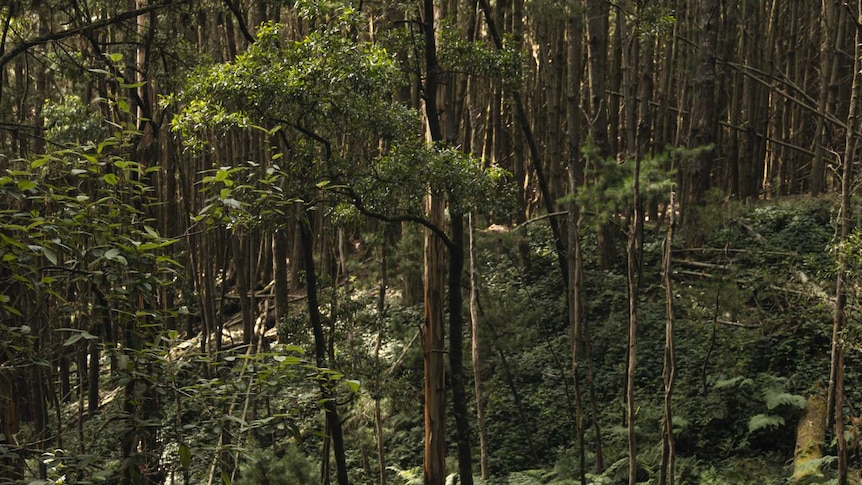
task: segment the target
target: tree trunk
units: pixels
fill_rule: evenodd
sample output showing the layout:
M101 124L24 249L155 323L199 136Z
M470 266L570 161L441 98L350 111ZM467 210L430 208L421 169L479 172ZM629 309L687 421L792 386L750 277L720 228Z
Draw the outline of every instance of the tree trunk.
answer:
M386 298L388 283L388 265L387 260L388 238L386 226L381 232L381 239L380 284L377 307L377 312L380 325L374 349L374 358L376 362L380 363L379 355L385 326ZM384 375L381 371L378 377L377 390L373 395L374 405L374 423L377 449L379 481L379 485L386 485L387 479L382 412L380 401L380 391L383 385Z
M636 419L634 395L636 360L636 349L638 326L638 314L637 310L639 261L641 222L639 182L640 159L636 157L634 161L635 166L633 173L634 180L632 192L633 204L628 238L627 253L627 271L629 310L629 323L626 386L626 408L629 464L629 485L635 485L637 481L637 456L635 436L635 423Z
M858 120L859 116L858 109L860 81L858 72L862 67L860 43L862 36L858 27L855 32L853 74L844 151L842 163L840 220L841 220L836 281L835 311L833 320L829 399L828 411L834 410L834 433L837 440L838 470L838 485L846 485L848 481L847 446L844 431L844 345L843 340L847 317L846 312L847 297L848 249L845 247L852 231L851 206L851 193L853 189L853 164L856 156ZM862 1L858 1L856 7L858 12L862 12Z
M674 485L675 479L675 446L673 432L672 400L675 378L674 320L673 291L671 276L672 272L672 252L675 224L675 196L672 188L670 195L668 210L670 219L667 234L663 244L662 277L665 290L666 319L663 370L664 401L662 427L662 450L659 471L659 485Z
M444 485L446 477L446 434L445 430L446 412L446 386L444 357L445 349L445 321L444 312L445 290L445 246L443 240L428 229L425 229L424 254L424 377L425 395L424 424L425 428L424 445L423 480L425 485ZM424 112L427 125L427 138L432 143L442 143L444 138L438 113L443 106L438 99L438 90L441 80L440 66L437 62L434 0L423 0L423 29L425 44L425 57ZM442 194L430 192L426 196L425 212L430 223L439 228L445 227L445 199Z
M713 144L716 140L717 116L715 97L716 73L716 49L719 18L719 0L705 0L701 5L699 13L702 32L698 58L698 65L688 146L694 148L713 145L713 149L703 150L691 165L683 171L682 187L684 196L681 201L683 234L689 244L699 246L703 237L699 224L699 212L710 184L710 176L716 149Z
M581 375L580 367L582 358L582 308L583 304L581 292L582 280L582 258L580 252L580 218L578 209L573 202L569 202L568 222L569 226L568 260L570 267L569 276L570 280L569 305L573 383L574 386L576 442L578 450L578 459L580 484L587 485L586 470L586 452L584 432L584 417ZM577 189L574 166L570 166L568 171L570 191L573 195Z
M425 242L424 303L424 345L425 409L424 413L425 431L424 485L441 485L445 483L446 475L445 461L446 455L445 425L446 415L446 386L444 357L445 349L444 315L445 273L445 247L443 241L426 228ZM428 194L426 204L426 210L430 222L441 228L444 224L444 198L440 195Z
M587 48L589 100L587 107L588 118L590 126L589 133L592 143L601 159L611 156L613 143L609 126L609 119L612 110L608 104L619 104L610 102L607 95L608 63L609 56L608 48L610 9L609 3L601 0L585 0L585 6L587 34ZM597 236L597 253L600 266L604 269L611 269L616 259L614 246L616 233L614 226L608 222L602 222L599 226Z
M304 220L300 221L300 225L303 259L303 268L305 272L307 298L309 317L313 332L316 364L318 368L323 369L327 367L327 348L318 301L316 271L313 254L314 243L311 224L306 215ZM329 381L321 377L320 382L321 395L325 412L328 435L331 441L335 458L337 483L341 485L348 485L348 480L346 458L341 421L338 412L334 387L337 383Z
M813 140L814 157L812 161L811 172L810 193L816 196L825 190L825 170L824 155L828 138L824 132L828 106L829 94L838 74L836 54L838 27L839 7L838 2L831 0L822 0L820 16L820 46L819 67L820 81L818 99L818 115Z
M478 294L479 276L477 270L477 260L475 240L475 215L471 213L468 220L469 234L470 274L470 298L471 342L472 366L476 404L477 424L480 446L480 461L481 479L488 480L488 443L485 425L481 367L482 367L483 351L479 331L479 315Z
M472 452L470 442L470 427L469 422L463 358L463 295L461 290L464 265L464 252L463 248L464 228L463 215L453 212L450 215L451 238L452 244L449 249L448 293L449 301L449 360L450 366L453 408L453 417L455 422L459 469L460 485L473 485L472 468Z
M276 330L284 322L288 315L289 307L289 297L288 256L288 236L285 228L280 228L272 234L273 272L274 278L275 324Z
M806 483L806 479L820 472L820 466L811 466L811 462L822 459L822 446L825 440L826 434L827 403L823 393L822 386L817 392L808 398L803 416L801 417L797 426L796 444L794 456L792 483Z

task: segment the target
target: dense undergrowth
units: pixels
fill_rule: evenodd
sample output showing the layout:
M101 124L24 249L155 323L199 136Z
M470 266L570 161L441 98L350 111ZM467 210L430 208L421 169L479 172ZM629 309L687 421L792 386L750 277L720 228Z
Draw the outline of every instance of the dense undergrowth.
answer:
M319 409L318 380L331 380L339 389L352 483L377 483L375 404L379 405L389 483L420 483L423 447L421 305L408 305L398 282L416 271L422 245L404 243L388 255L391 288L381 314L377 299L379 241L369 238L357 245L359 261L348 284L323 288L321 305L332 333L334 369L318 369L309 363L311 341L301 306L277 327L280 342L252 357L241 347L227 351L214 362L195 351L195 343L170 334L170 352L155 350L139 358L150 372L145 381L158 389L160 410L155 423L138 423L170 444L161 449L162 477L172 483L204 483L210 476L235 483L305 484L319 480L325 431ZM795 198L744 205L732 202L713 203L703 246L694 250L680 244L674 248L677 378L674 402L678 484L784 483L792 472L796 425L807 398L828 386L834 259L832 248L835 212L832 199ZM487 425L490 484L579 484L569 335L563 289L549 230L539 222L506 231L481 231L478 236L483 386ZM595 247L595 235L587 227L584 292L595 400L605 468L596 470L595 429L590 412L586 428L588 477L595 484L627 483L624 387L628 314L624 257L611 269L601 269L588 250ZM644 231L639 303L640 328L636 387L640 480L655 484L660 451L665 300L660 278L662 223L651 223ZM105 439L79 444L72 436L53 456L40 458L55 479L65 476L110 483L118 465L114 440L125 409L106 397L100 413L82 423L80 436L101 436ZM858 320L853 318L846 336L848 412L858 418L860 346ZM71 403L59 426L73 426L76 403ZM102 388L129 383L119 371ZM825 458L823 482L830 478L830 461ZM404 241L416 240L416 234L404 233ZM619 237L617 253L622 255L624 241ZM212 453L221 438L220 452Z

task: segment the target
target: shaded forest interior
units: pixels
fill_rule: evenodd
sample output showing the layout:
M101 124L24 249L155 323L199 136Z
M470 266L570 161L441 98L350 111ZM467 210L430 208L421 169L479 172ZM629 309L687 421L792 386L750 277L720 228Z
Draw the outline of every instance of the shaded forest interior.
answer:
M859 296L862 210L856 200L859 141L861 1L635 0L435 0L386 2L239 0L6 0L0 11L0 484L449 484L618 484L862 483Z

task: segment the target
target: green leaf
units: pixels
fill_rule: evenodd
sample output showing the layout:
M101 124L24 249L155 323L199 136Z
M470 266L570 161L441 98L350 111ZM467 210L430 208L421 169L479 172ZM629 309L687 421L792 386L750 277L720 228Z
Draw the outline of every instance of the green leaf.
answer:
M224 418L230 421L232 421L240 425L240 426L247 427L248 423L244 420L242 419L229 414L225 414Z
M106 54L106 56L110 61L114 63L118 63L122 61L124 57L122 53L108 53L110 54Z
M118 99L117 102L119 108L121 112L125 113L129 113L130 111L130 107L128 103L124 100L122 99Z
M224 168L222 168L217 171L215 178L215 181L220 182L227 180L230 174L228 170Z
M140 87L141 87L147 84L147 81L140 81L142 82L130 83L122 83L121 82L120 87L124 89L134 89Z
M44 255L52 264L57 265L58 261L58 258L56 253L51 249L47 247L43 247L43 253Z
M165 262L170 264L179 268L183 268L183 265L177 261L166 256L158 256L157 255L156 260L157 263L161 263Z
M355 393L359 392L360 386L360 381L358 380L346 379L342 381L347 384L351 391Z
M37 183L33 181L29 180L20 180L17 182L17 186L18 190L23 191L27 191L32 189L36 187Z
M128 265L128 261L124 256L120 254L120 250L116 248L112 248L104 253L104 258L109 260L118 262L124 265Z
M83 338L81 333L77 333L72 335L63 343L63 346L70 346L72 345Z
M118 181L119 181L118 177L114 174L109 173L103 176L103 180L110 185L114 186L117 185Z
M191 457L191 452L189 447L185 444L181 444L179 447L179 455L181 464L184 469L188 469L190 467Z

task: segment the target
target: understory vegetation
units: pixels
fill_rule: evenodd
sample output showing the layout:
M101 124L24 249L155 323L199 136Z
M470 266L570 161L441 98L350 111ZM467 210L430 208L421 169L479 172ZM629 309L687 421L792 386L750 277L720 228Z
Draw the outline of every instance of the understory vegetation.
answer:
M321 282L321 309L332 334L330 344L335 360L328 370L312 365L312 340L304 311L298 305L258 342L259 348L230 344L214 357L200 351L200 336L190 340L175 331L154 334L156 339L132 351L105 349L113 371L102 370L99 408L90 415L82 412L85 397L73 388L83 383L80 369L56 414L43 417L56 442L54 453L25 456L28 469L45 468L49 483L113 482L124 465L115 438L137 432L153 437L159 447L138 454L134 465L146 473L146 463L160 463L156 473L171 483L201 483L210 476L235 483L307 484L321 479L320 449L328 446L320 412L319 380L328 380L339 388L351 483L369 483L377 478L375 403L379 405L387 473L391 483L421 483L423 457L421 307L409 303L395 284L380 305L378 267L385 230L379 237L353 232L349 280ZM678 483L782 483L791 475L797 426L809 397L823 393L828 381L831 308L827 287L834 277L834 199L825 197L785 199L748 204L717 200L702 248L673 248L676 316L677 388L673 399ZM512 228L493 226L477 235L477 274L479 278L480 337L486 347L482 367L490 484L577 484L570 344L562 284L548 227L539 221ZM624 404L626 304L624 266L602 269L588 256L584 268L585 318L589 331L590 396L600 425L605 468L597 473L593 423L586 426L588 475L591 484L627 483ZM646 224L642 254L640 359L636 377L637 429L643 482L655 477L660 448L665 305L660 278L662 220ZM392 282L408 278L421 258L407 231L398 247L385 254ZM854 322L847 332L847 382L858 382L858 328ZM22 416L19 443L38 441L36 416ZM81 330L59 344L70 350L94 337ZM123 389L139 398L130 410L127 400L116 398ZM847 401L852 410L860 396L848 385ZM859 432L855 414L847 431L855 440ZM224 301L235 299L235 288L224 287ZM154 406L146 421L141 420L141 407ZM29 338L23 329L10 329L20 340ZM830 477L827 445L823 481ZM225 319L235 311L222 305ZM585 245L596 236L587 231ZM214 447L225 433L229 439Z

